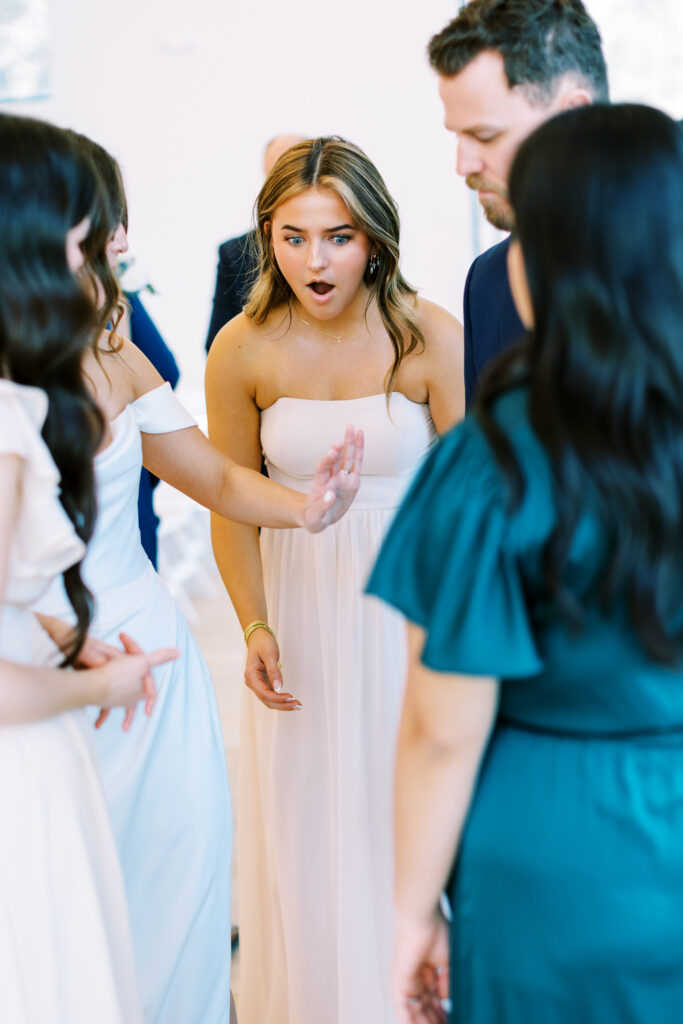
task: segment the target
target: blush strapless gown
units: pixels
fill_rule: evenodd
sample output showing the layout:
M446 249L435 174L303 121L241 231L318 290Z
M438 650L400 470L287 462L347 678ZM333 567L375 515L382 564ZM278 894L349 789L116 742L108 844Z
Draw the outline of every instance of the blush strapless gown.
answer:
M268 709L248 690L243 700L238 873L240 917L240 1024L394 1024L389 975L392 938L392 779L395 742L406 667L403 618L362 591L387 527L435 434L428 409L395 392L389 417L384 394L339 402L282 398L262 413L261 436L271 479L306 492L326 440L342 436L347 422L365 430L366 451L361 488L355 503L343 519L317 536L301 530L261 530L261 546L269 620L279 640L285 688L301 700L304 710L282 714Z

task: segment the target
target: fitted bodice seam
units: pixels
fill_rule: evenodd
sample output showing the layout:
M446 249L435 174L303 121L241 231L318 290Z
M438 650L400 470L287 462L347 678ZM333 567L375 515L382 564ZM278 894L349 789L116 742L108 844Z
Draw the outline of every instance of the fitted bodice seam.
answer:
M281 401L301 402L319 404L337 404L359 402L379 398L386 400L386 394L383 392L362 396L357 396L353 398L325 399L319 399L285 395L279 397L269 405L259 410L261 414L267 412ZM402 398L414 405L419 407L426 406L428 407L428 403L418 402L410 398L402 392L398 391L392 391L391 397L397 396Z

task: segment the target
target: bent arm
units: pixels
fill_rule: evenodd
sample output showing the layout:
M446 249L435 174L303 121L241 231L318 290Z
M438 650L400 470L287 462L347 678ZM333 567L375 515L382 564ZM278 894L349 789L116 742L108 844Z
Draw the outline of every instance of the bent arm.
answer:
M261 464L260 413L251 395L252 390L243 367L240 373L224 344L224 338L219 335L209 355L206 376L206 396L210 435L215 444L224 452L254 472ZM239 524L214 515L211 522L213 550L220 573L243 629L253 621L268 622L268 612L263 578L258 531L253 527ZM280 653L277 639L264 629L256 629L249 637L244 681L263 704L272 710L293 711L301 705L289 692L282 690L283 684L279 663Z
M445 924L438 905L462 832L482 758L496 714L498 690L495 680L437 673L425 668L420 661L425 638L421 629L409 625L409 672L398 742L395 781L395 835L396 867L395 880L396 924L392 976L394 1000L401 1024L446 1024L442 1001L448 994L448 944Z
M266 479L254 468L238 464L202 434L198 427L190 427L168 433L156 434L142 433L143 463L147 469L215 513L240 523L282 528L303 526L307 496ZM211 426L212 439L215 432Z
M105 702L121 694L123 705L149 695L143 691L143 681L152 665L167 659L168 652L157 653L128 661L124 668L117 666L83 672L21 664L0 658L0 725L16 725L39 721L94 703ZM20 507L23 470L23 461L19 456L2 454L0 458L0 615L2 615L7 584L11 541L17 526Z
M260 412L253 398L253 386L249 377L249 369L231 358L232 349L225 345L220 334L211 350L207 362L205 382L209 433L212 441L224 456L243 473L250 472L274 487L272 482L261 476ZM252 621L268 621L257 528L235 522L235 517L223 518L214 515L211 522L213 547L218 567L243 629Z
M320 462L323 469L310 494L302 494L264 478L250 462L241 464L206 438L196 426L186 426L189 417L184 413L178 426L178 416L169 424L142 426L143 463L146 469L217 514L238 522L280 528L304 526L315 533L343 514L357 489L358 478L340 473L342 459L334 448ZM129 391L127 400L135 402L162 387L164 382L149 361L127 340L119 351ZM353 436L344 453L345 464L350 465L362 451L362 438ZM239 402L239 408L255 415L258 423L258 410L248 395ZM222 391L217 403L229 406L233 399ZM155 419L147 408L144 419ZM168 412L164 409L160 418L168 420ZM241 393L238 387L234 392L235 402ZM239 423L240 419L233 416L231 422Z

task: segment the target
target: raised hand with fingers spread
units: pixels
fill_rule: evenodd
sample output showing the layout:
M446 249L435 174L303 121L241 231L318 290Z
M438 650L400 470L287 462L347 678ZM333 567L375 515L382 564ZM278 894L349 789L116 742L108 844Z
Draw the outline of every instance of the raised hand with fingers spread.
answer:
M343 442L335 442L330 450L320 461L316 467L312 489L304 510L304 525L308 532L316 533L340 519L353 503L360 485L364 446L364 436L362 430L355 431L352 425L347 425Z

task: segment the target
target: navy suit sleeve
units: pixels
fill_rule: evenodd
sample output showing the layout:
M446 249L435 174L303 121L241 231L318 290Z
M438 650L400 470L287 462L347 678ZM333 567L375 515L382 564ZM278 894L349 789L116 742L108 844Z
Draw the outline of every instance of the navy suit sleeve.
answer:
M248 298L249 293L258 273L258 256L256 251L254 231L250 231L222 244L219 249L219 261L211 320L205 348L208 352L217 333L226 323L241 312Z
M162 377L175 388L180 377L179 369L172 353L161 336L156 326L136 293L127 293L126 297L130 306L130 317L131 339L155 367ZM157 569L157 533L159 521L154 510L152 492L159 480L143 468L141 472L138 499L138 517L142 546L153 565Z
M205 346L207 353L217 333L228 321L241 312L243 303L240 270L238 262L234 260L226 245L220 247L216 283L211 318Z
M470 407L475 392L477 379L477 371L474 359L473 336L470 303L470 287L477 260L475 260L471 266L465 283L463 316L464 324L464 368L465 386L466 408Z
M156 326L136 293L125 294L130 306L131 339L156 368L163 378L175 388L178 382L180 374L175 358L161 336Z

